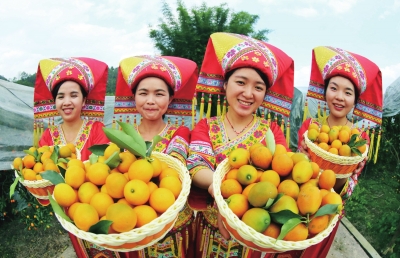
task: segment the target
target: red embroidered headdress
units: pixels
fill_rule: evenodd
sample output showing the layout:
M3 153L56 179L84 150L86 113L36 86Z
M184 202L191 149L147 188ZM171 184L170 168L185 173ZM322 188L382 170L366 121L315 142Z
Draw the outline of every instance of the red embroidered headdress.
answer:
M354 115L368 120L376 124L382 124L382 77L380 69L376 64L364 57L338 48L321 46L313 49L312 56L312 62L310 82L307 94L307 97L317 99L321 104L325 105L324 92L325 81L330 78L337 75L342 76L350 80L359 92L359 98L354 109Z
M53 117L58 115L51 92L56 85L61 82L71 80L76 82L84 88L87 92L86 104L82 109L81 116L86 117L100 119L102 120L104 115L104 105L108 72L108 67L104 62L89 58L80 57L76 58L54 58L41 60L39 63L35 85L34 94L34 120Z
M294 63L292 59L281 50L265 42L243 35L228 33L213 33L210 37L206 50L197 85L196 91L205 93L225 95L223 88L225 74L231 70L238 68L246 67L255 68L267 75L270 84L262 106L272 111L277 112L285 116L289 116L294 92Z
M149 77L156 77L165 81L167 85L173 89L174 93L173 99L168 108L166 114L176 116L192 116L192 101L198 76L198 71L196 63L188 59L169 56L152 56L144 55L126 58L121 61L118 71L118 76L116 85L115 106L114 113L120 115L138 114L134 101L133 90L142 79Z

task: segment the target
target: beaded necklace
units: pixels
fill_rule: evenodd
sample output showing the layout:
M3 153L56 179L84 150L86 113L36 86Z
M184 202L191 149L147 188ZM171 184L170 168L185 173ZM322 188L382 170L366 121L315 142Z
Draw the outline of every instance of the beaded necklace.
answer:
M237 135L238 135L244 132L245 129L249 127L248 126L254 121L254 115L253 118L241 131L237 132L234 128L227 115L225 116L228 122L232 129L236 134Z

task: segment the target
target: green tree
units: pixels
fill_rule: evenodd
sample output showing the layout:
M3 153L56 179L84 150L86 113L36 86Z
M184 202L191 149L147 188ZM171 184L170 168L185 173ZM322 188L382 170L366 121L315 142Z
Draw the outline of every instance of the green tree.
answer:
M107 83L106 94L109 95L115 95L116 82L118 73L118 67L115 68L111 66L108 70L108 76Z
M206 46L210 35L215 32L228 32L241 34L250 36L264 41L268 40L267 35L270 31L267 29L256 31L254 27L259 18L259 15L253 15L243 11L235 12L228 8L227 4L225 3L215 7L208 7L205 2L199 7L194 7L188 10L181 0L177 0L177 9L176 9L178 17L175 17L169 5L163 1L162 8L163 17L155 29L151 27L150 34L150 38L154 40L156 48L160 50L161 55L167 55L183 57L194 61L200 66L202 62Z
M3 80L8 81L4 76L0 75L0 79Z
M27 86L34 87L35 82L36 78L36 73L32 74L29 74L25 72L22 72L19 77L20 78L14 78L12 81L15 83Z

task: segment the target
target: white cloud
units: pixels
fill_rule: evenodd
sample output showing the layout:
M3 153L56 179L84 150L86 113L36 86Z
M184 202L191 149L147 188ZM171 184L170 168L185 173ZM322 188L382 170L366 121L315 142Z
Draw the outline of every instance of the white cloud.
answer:
M307 8L302 8L296 9L292 11L290 11L294 14L298 16L305 17L313 17L318 16L318 12L319 13L315 8L309 7Z
M388 5L386 9L379 17L380 19L384 19L389 16L397 12L397 11L400 7L400 0L395 0L393 4L392 5Z
M400 63L396 64L388 66L381 68L382 76L383 91L385 92L386 88L391 85L394 81L400 77Z
M297 87L308 87L310 79L311 66L302 66L304 67L300 67L300 69L295 69L294 76L294 85Z
M333 10L339 13L344 13L349 11L357 2L357 0L329 0L328 2L328 6L332 8L333 8Z

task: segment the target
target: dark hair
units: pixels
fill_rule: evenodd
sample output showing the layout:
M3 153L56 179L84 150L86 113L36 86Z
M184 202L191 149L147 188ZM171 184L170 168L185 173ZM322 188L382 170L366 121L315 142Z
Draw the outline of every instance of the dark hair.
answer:
M351 80L344 76L338 75L339 76L340 76L349 80L352 84L354 88L355 96L355 101L354 103L355 105L358 101L360 94L357 87L354 84ZM327 79L324 82L324 98L326 101L326 96L327 88L329 84L329 82L332 77Z
M250 68L255 70L256 72L261 78L265 84L266 86L266 93L269 88L270 88L269 81L269 80L266 74L262 73L259 69L251 67L239 67L241 68L236 68L227 72L225 75L224 82L227 83L229 79L236 70L243 68Z
M62 81L56 84L52 91L51 91L53 99L55 100L59 90L63 83L64 83L69 80L65 80L67 81ZM83 96L83 99L87 99L86 98L88 94L82 85L76 82L80 87L81 92ZM74 80L73 82L75 82Z
M160 79L164 81L166 83L168 91L170 97L173 97L174 95L174 91L170 85L163 80L164 79L158 78ZM132 94L135 95L138 87L137 87L140 83L139 81L134 88L132 90ZM146 78L148 78L147 76ZM155 77L157 78L159 77Z

